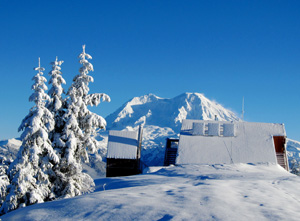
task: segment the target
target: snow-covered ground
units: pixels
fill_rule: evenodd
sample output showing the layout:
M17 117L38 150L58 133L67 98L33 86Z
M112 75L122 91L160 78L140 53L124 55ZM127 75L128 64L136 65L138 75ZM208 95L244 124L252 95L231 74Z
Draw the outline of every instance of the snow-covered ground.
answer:
M160 167L149 168L150 173L127 177L103 178L96 180L96 192L69 199L65 199L34 205L11 212L1 217L4 220L172 220L296 220L300 220L300 177L290 174L279 166L270 164L260 165L237 164L233 165L199 165Z

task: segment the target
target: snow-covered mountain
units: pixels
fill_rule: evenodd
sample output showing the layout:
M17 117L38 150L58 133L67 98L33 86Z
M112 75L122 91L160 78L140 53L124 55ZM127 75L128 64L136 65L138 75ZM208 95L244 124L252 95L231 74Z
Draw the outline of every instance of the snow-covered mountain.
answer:
M232 121L240 120L233 112L225 108L219 104L206 98L203 94L197 93L185 93L171 99L161 98L153 94L144 95L140 97L136 97L127 102L120 108L106 118L108 125L108 129L123 129L127 127L135 127L140 124L147 125L155 125L163 128L166 127L170 128L178 133L183 119L193 119L214 120L217 116L217 120Z

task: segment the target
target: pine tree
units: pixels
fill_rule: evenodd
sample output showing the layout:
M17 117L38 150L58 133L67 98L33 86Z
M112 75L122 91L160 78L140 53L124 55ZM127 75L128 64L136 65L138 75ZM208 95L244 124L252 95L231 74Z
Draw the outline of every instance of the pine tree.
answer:
M63 79L60 66L62 65L63 61L58 61L58 60L57 56L55 61L50 63L52 65L52 69L49 73L50 77L49 84L53 85L52 86L48 92L49 97L50 96L51 100L48 102L47 107L51 112L54 116L55 121L55 125L53 130L49 135L49 137L52 143L53 147L57 149L64 146L64 144L62 140L61 139L61 135L64 124L64 122L62 118L65 112L64 109L65 104L64 106L65 101L62 97L63 92L64 94L64 88L63 90L62 84L66 84L65 80Z
M61 162L59 170L55 172L58 175L60 184L56 186L62 188L59 190L61 195L67 197L72 197L83 193L92 191L94 184L93 179L87 174L82 172L81 160L88 161L88 152L95 152L99 147L97 140L95 139L98 131L106 126L106 122L104 118L88 110L87 105L98 105L102 99L102 101L110 101L109 95L103 94L88 94L89 90L89 83L93 81L93 77L87 74L94 69L93 68L92 64L87 61L92 58L90 55L85 53L85 46L83 46L83 51L79 56L82 66L79 70L79 75L75 76L67 94L68 95L67 108L64 118L65 125L63 131L63 139L65 143L65 147L61 151Z
M7 196L1 208L1 213L6 213L17 208L54 199L56 197L53 193L53 185L51 182L55 177L53 170L54 166L59 163L59 158L53 149L47 134L54 129L54 118L52 114L45 106L45 102L49 100L49 96L44 91L48 89L44 82L48 81L42 76L44 69L40 65L40 58L39 60L39 66L35 70L39 72L33 77L34 83L32 87L34 93L30 96L29 101L33 101L35 104L30 110L28 115L23 120L19 128L19 131L24 130L21 136L22 144L16 158L9 168L8 173L11 183L7 188Z
M0 207L1 207L6 197L6 193L7 187L10 183L9 178L7 175L7 173L9 166L12 161L11 159L8 159L4 156L0 156Z

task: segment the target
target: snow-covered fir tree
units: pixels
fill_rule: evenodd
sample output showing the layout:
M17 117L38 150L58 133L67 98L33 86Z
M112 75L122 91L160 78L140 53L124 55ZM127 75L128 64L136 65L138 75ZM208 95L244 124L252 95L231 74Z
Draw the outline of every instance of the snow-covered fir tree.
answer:
M61 149L60 153L61 157L60 166L56 173L58 176L57 182L60 182L56 186L61 188L56 191L61 195L65 197L72 197L83 193L92 191L94 186L93 179L87 174L82 172L81 160L88 161L88 152L94 152L98 150L99 146L96 137L98 131L106 126L106 122L104 118L90 111L87 106L90 105L98 105L102 99L102 101L110 101L109 96L103 93L89 94L89 83L93 81L93 77L89 75L89 71L93 71L93 65L87 60L92 58L89 54L85 53L85 46L83 46L83 51L79 56L82 66L79 70L79 75L75 76L67 94L68 98L66 105L67 107L63 119L65 123L62 138L65 143L65 147Z
M64 106L65 101L62 97L63 92L64 94L64 88L63 90L62 84L66 84L65 80L63 79L60 66L62 65L63 61L58 61L58 59L56 56L56 60L50 63L52 65L52 69L49 73L50 77L49 84L53 86L49 89L48 94L51 98L47 105L47 108L51 111L54 116L55 120L55 125L53 130L49 135L49 137L52 142L53 147L55 148L63 147L64 144L61 139L61 135L64 124L64 122L62 118L65 112L64 109L65 104Z
M54 186L51 182L55 177L53 170L53 167L59 163L59 158L53 149L50 141L48 137L49 132L53 130L54 126L54 118L52 114L45 106L46 101L49 100L49 96L44 91L48 89L45 83L47 81L43 75L44 68L40 67L40 58L39 61L39 66L34 69L38 72L33 78L34 83L32 87L33 92L28 101L33 101L35 104L30 110L28 115L23 120L18 130L24 130L21 136L22 144L16 158L10 166L8 170L8 175L11 183L7 188L7 196L1 207L1 214L6 213L17 208L54 199L56 197L53 193Z
M12 161L11 159L8 159L4 156L0 156L0 207L1 207L6 197L6 193L7 187L10 183L9 178L7 175L7 173L9 166Z

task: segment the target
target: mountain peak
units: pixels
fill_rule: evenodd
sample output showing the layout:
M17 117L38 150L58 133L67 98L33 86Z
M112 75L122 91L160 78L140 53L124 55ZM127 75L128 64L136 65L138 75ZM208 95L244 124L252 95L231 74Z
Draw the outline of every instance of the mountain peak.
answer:
M129 126L133 128L140 124L149 125L153 125L161 127L168 127L179 132L180 127L183 119L191 119L214 120L217 115L218 120L231 121L238 121L239 119L234 113L226 109L219 104L206 98L202 93L184 93L170 99L161 98L153 94L149 94L138 97L135 97L126 103L120 108L106 118L108 127L108 129L123 129Z
M138 97L135 97L128 102L129 103L133 105L138 104L136 105L141 104L142 104L154 101L156 101L160 99L163 99L153 94L149 93L149 94Z

